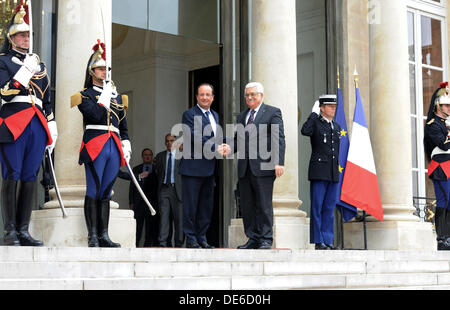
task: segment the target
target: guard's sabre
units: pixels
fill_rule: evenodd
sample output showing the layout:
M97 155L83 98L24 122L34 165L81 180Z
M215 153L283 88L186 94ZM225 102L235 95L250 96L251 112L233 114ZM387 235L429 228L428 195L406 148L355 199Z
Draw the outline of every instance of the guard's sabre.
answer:
M28 3L29 25L30 30L29 33L29 54L32 54L33 52L33 30L32 5L32 1L30 0L28 0L27 5Z
M153 217L156 213L156 212L148 200L141 188L138 182L135 177L133 172L130 166L128 161L125 158L126 165L131 178L134 184L138 190L141 196L149 208L151 212L151 214Z
M55 190L61 209L63 214L63 218L66 218L67 216L67 215L60 193L57 183L56 177L55 173L51 156L51 153L47 148L46 153L47 151L48 161L50 166L50 170L54 185Z
M63 214L63 218L67 218L67 214L63 203L57 183L56 176L50 151L47 148L46 152L47 152L48 161L50 166L50 170L53 181L56 194ZM31 54L33 53L33 26L32 1L28 0L27 5L28 3L28 7L29 29L30 27L29 36L29 48L28 53ZM13 61L15 60L14 58Z
M102 21L103 31L105 47L106 59L106 81L111 81L112 72L110 71L111 65L111 61L110 56L108 52L109 50L106 44L106 30L104 16L102 8L100 4L100 10ZM112 46L109 47L112 48Z

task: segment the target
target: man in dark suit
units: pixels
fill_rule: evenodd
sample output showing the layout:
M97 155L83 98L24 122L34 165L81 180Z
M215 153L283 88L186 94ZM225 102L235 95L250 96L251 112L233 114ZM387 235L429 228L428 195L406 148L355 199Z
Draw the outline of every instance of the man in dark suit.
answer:
M340 127L333 119L336 111L336 95L322 95L313 107L313 111L304 124L301 130L302 135L310 137L312 152L309 167L308 178L311 184L311 188L310 243L315 243L315 250L321 250L336 249L333 245L334 239L334 210L336 203L339 178L339 169Z
M136 220L136 245L138 248L141 238L143 229L145 225L145 236L144 247L158 246L158 237L159 223L158 216L151 216L150 210L138 191L133 182L131 181L129 191L129 199L130 207L134 212L134 216ZM142 190L154 208L157 210L157 179L153 163L153 151L147 148L142 151L142 157L143 163L133 168L133 172Z
M214 189L215 185L214 176L216 168L216 164L215 151L222 152L222 144L217 147L216 137L219 121L218 113L210 109L212 103L214 99L214 91L212 86L208 84L203 84L198 87L196 96L197 104L192 108L184 112L182 117L183 131L183 155L179 167L179 172L182 177L183 219L183 228L186 238L186 248L215 248L207 243L206 234L210 224L214 203Z
M285 144L284 129L281 111L277 108L263 103L264 91L262 84L256 82L247 84L245 91L245 97L248 108L238 116L237 123L243 130L238 129L235 139L235 144L239 153L238 158L238 170L240 199L245 233L249 239L247 243L238 247L240 249L271 249L273 242L273 207L272 203L274 182L276 178L281 177L284 172Z
M178 172L180 160L175 159L177 150L174 143L175 139L173 135L167 134L165 138L165 144L167 149L157 154L155 160L155 167L158 183L158 189L157 193L159 204L159 212L160 224L158 241L160 246L167 247L170 243L170 233L172 225L172 217L173 219L175 247L182 247L184 242L184 238L182 216L182 185L181 177Z

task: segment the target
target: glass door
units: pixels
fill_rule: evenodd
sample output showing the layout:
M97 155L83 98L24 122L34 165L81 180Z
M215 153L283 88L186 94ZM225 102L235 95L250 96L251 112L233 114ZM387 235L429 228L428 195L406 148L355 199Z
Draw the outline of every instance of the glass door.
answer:
M423 219L425 215L424 208L427 201L434 198L434 192L432 183L427 176L428 163L425 159L423 145L423 135L425 123L432 95L441 82L447 80L447 54L444 46L447 46L446 41L446 35L445 11L442 16L423 11L423 4L420 9L409 7L407 12L408 16L408 29L409 39L408 43L409 59L410 101L411 100L412 156L413 192L415 205L418 210L418 215Z

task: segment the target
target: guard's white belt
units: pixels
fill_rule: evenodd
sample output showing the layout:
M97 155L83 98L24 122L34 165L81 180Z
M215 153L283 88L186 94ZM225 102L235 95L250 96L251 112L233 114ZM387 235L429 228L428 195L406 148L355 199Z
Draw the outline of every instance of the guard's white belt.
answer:
M450 154L450 150L445 151L439 148L440 147L435 147L432 152L431 157L432 159L433 157L433 156L441 154Z
M42 108L42 100L34 96L15 96L12 100L8 101L2 100L2 104L16 103L18 102L31 103L29 104L35 103L33 104L37 105Z
M105 125L87 125L86 128L87 131L88 129L95 130L102 130L106 131L115 132L118 134L120 133L119 129L112 125L109 126Z

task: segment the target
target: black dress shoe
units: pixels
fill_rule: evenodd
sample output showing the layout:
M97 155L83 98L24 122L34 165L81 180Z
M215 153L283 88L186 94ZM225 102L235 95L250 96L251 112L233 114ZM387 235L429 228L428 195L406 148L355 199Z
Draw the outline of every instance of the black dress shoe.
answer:
M334 245L324 244L331 250L337 250L337 246L336 248Z
M264 241L260 243L258 249L270 249L272 248L272 244L271 243L267 241Z
M201 246L195 241L187 241L186 244L186 248L201 248Z
M315 246L315 250L328 250L329 248L323 243L316 243Z
M206 242L201 242L198 244L202 247L200 248L209 249L215 249L215 247L211 245L210 245Z
M236 247L239 249L258 249L259 247L259 245L257 241L250 239L249 239L246 244Z

